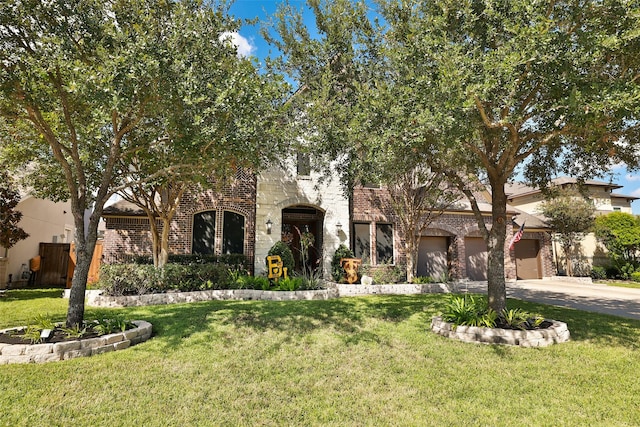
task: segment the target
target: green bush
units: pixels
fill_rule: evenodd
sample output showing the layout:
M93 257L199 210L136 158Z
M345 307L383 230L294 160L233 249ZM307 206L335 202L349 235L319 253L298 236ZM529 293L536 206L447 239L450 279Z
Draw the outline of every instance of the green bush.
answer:
M398 265L379 265L377 266L363 265L361 269L362 273L361 275L367 275L372 277L375 284L389 284L406 283L406 266L400 264Z
M224 254L220 255L206 254L170 254L168 257L168 264L192 265L195 264L224 264L231 267L241 267L246 268L248 262L246 256L242 254ZM153 264L153 258L149 255L137 255L132 257L131 262L132 263L140 265L149 265Z
M595 280L603 280L607 278L607 271L605 267L599 266L593 266L591 270L590 277Z
M345 244L341 244L334 253L331 264L332 272L332 279L336 282L340 282L344 280L345 276L344 270L341 265L340 260L343 258L354 258L353 252Z
M415 284L430 284L435 282L435 280L430 276L417 276L413 278L412 283Z
M99 287L108 295L116 296L166 292L170 290L187 291L228 288L230 272L229 266L222 264L194 264L190 265L168 264L162 269L158 269L151 265L139 264L114 264L101 266Z
M286 268L289 275L293 273L295 267L295 263L292 251L287 244L281 241L277 241L271 248L268 253L269 256L279 255L283 263L283 267ZM266 264L266 258L265 261Z
M630 279L635 282L640 282L640 272L636 271L637 272L632 273Z

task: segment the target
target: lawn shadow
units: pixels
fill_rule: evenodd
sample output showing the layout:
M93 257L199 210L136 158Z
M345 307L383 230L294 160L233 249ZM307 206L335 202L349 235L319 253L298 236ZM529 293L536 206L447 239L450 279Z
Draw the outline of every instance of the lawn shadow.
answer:
M62 288L49 288L47 289L11 289L6 291L0 299L0 303L41 299L46 298L62 298Z
M378 296L334 299L329 300L275 301L213 301L196 303L141 307L127 309L133 317L141 318L152 323L155 336L164 340L168 348L176 348L182 345L186 339L200 332L210 332L214 334L212 325L231 325L238 328L247 328L257 332L275 331L287 333L288 340L310 333L319 328L331 329L349 343L355 343L363 341L380 342L380 338L368 327L372 319L395 323L403 322L416 313L434 310L444 305L440 295L420 295L418 296Z

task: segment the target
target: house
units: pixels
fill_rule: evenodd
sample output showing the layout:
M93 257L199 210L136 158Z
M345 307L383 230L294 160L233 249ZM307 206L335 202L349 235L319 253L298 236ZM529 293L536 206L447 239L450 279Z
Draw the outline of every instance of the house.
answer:
M273 168L254 175L246 171L239 171L235 178L220 190L193 191L183 197L171 227L170 252L179 254L198 253L243 253L248 259L256 276L266 272L265 258L270 248L279 240L287 242L293 250L297 269L301 262L298 248L300 236L305 233L312 236L313 244L307 264L316 267L321 267L326 277L330 276L332 255L341 244L345 244L374 269L402 264L405 259L402 239L385 189L377 187L357 187L350 196L346 195L338 181L321 177L309 167L308 159L299 156L286 161L283 167ZM444 275L457 279L486 280L487 249L469 204L459 202L434 221L421 237L418 261L418 275L437 277ZM148 220L140 209L122 200L105 208L103 216L106 224L104 243L104 261L108 263L124 261L137 254L151 254ZM513 280L517 277L540 278L554 275L549 230L539 221L535 221L524 212L512 209L508 212L514 217L513 230L509 230L507 240L520 226L520 217L528 222L526 231L513 252L506 249L506 277ZM491 220L491 205L485 202L480 204L488 224Z
M71 213L71 207L69 202L54 202L27 195L23 195L16 209L24 214L18 225L30 235L27 239L20 241L9 249L7 260L3 263L7 266L4 272L0 265L0 288L7 284L10 276L12 284L21 283L26 283L29 277L29 264L31 259L39 255L42 243L64 244L68 245L73 239L75 229L73 217ZM1 248L0 254L4 255L4 248Z
M587 180L582 183L582 188L586 195L593 201L596 211L596 216L618 211L632 214L631 203L639 198L615 192L623 186L612 183L594 180ZM540 214L540 205L544 200L544 195L541 189L532 187L519 183L512 183L506 189L508 203L515 208L530 215L544 224L544 219ZM593 233L588 233L581 243L581 258L578 262L577 268L583 274L589 274L591 265L608 265L608 258L605 250L597 241ZM579 183L577 179L568 177L562 177L551 180L550 185L562 188L578 187ZM560 247L554 242L552 246L553 250L553 258L561 274L566 267L566 261Z

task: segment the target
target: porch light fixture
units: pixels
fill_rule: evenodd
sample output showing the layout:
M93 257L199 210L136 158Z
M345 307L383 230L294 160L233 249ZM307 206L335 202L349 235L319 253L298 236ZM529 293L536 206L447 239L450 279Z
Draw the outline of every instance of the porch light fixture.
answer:
M342 230L342 225L340 221L339 220L336 224L336 228L338 233Z
M268 218L266 222L267 234L271 234L272 228L272 224L273 224L271 220L269 219Z

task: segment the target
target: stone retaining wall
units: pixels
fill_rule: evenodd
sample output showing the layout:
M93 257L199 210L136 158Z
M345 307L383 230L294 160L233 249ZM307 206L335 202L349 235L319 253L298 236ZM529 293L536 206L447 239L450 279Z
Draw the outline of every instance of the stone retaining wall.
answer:
M85 357L124 349L150 339L152 332L152 325L145 321L137 320L133 322L137 327L126 331L83 340L69 341L54 343L32 344L6 344L0 343L0 364L23 363L39 363L71 359L78 357ZM6 332L16 328L1 331Z
M432 331L446 337L472 343L501 344L512 345L524 347L545 347L557 343L567 342L570 338L570 333L566 323L553 320L548 320L552 324L548 329L526 330L517 330L467 326L462 326L454 327L453 323L444 322L440 316L437 316L432 319L431 327Z
M444 293L449 292L445 284L421 284L371 285L367 286L361 285L333 284L328 289L318 290L290 291L268 291L245 289L235 289L186 292L175 292L127 296L111 296L101 295L101 291L87 291L86 297L88 306L92 306L116 308L136 306L158 305L216 300L259 300L280 301L303 300L325 300L342 297L378 294L405 294ZM68 298L68 292L65 292L64 296Z

